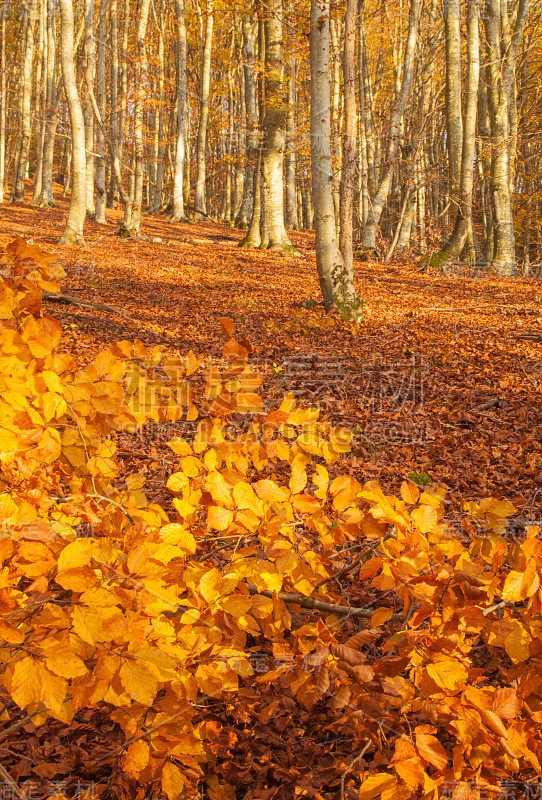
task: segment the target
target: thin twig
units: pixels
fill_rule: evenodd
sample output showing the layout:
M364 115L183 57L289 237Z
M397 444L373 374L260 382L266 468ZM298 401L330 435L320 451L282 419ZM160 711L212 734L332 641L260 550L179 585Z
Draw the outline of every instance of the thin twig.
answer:
M362 759L370 745L373 743L369 740L365 745L363 749L351 762L343 773L341 777L341 784L340 782L341 790L341 800L344 800L345 796L344 791L345 780L347 775L351 770L356 763Z

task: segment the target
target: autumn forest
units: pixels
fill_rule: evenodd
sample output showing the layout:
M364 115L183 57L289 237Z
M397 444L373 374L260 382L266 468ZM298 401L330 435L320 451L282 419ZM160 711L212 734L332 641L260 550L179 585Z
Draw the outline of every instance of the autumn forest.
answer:
M542 20L539 0L193 0L0 0L0 800L524 800L542 797Z

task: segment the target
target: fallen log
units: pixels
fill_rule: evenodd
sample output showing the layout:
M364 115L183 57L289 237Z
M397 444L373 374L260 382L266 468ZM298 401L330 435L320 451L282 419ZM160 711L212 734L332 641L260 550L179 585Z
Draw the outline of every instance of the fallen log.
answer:
M71 304L87 308L91 308L117 314L124 316L131 317L131 313L127 311L108 304L85 300L61 293L45 292L44 290L43 295L43 299L53 302L57 302L67 304Z
M538 342L542 342L542 333L533 333L531 334L517 334L513 336L514 339L519 340L528 340Z

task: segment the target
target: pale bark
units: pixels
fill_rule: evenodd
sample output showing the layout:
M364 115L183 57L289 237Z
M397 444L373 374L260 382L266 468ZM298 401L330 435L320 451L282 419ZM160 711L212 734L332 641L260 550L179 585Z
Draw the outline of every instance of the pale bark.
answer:
M105 50L107 31L107 3L102 0L100 7L97 50L96 79L97 103L102 120L105 116ZM107 198L106 194L105 155L105 142L103 129L99 125L96 134L96 146L98 157L96 164L96 191L95 222L102 224L107 223L105 212ZM89 112L93 114L92 106Z
M39 22L37 56L37 61L35 75L35 99L34 104L38 109L38 116L40 120L40 131L36 131L37 145L36 160L34 174L34 182L32 203L36 203L41 194L42 183L43 156L45 135L46 117L46 96L47 92L46 85L47 44L46 31L47 9L47 0L39 0ZM42 82L42 73L44 77Z
M175 17L177 29L177 55L176 80L177 102L176 106L177 114L177 137L174 174L173 201L173 209L172 222L186 221L184 206L184 188L183 184L186 154L187 150L187 76L186 71L187 57L186 29L184 0L175 0Z
M72 185L69 213L64 231L58 244L84 244L83 228L86 214L86 168L85 145L85 130L83 112L76 81L76 77L74 61L74 29L72 0L60 0L61 20L61 65L65 92L68 104L71 133L72 153L71 157Z
M258 134L258 119L255 66L256 24L250 15L244 15L242 22L243 44L242 54L243 58L244 88L244 96L246 115L246 172L241 207L234 223L239 227L246 227L252 216L254 200L255 171L257 170L259 161Z
M329 30L329 0L311 0L310 35L311 107L311 164L317 270L326 312L336 307L344 318L360 321L363 317L363 302L355 293L352 271L345 264L337 244L334 206L331 143L331 118L329 84L330 35Z
M137 58L135 66L135 86L134 131L134 168L131 195L133 199L133 207L126 206L124 215L123 226L133 238L139 238L140 234L141 212L143 196L143 176L145 155L143 137L143 111L147 94L147 77L148 69L145 38L150 4L150 0L141 0L139 10L137 33Z
M510 133L509 116L512 87L515 76L515 63L529 7L529 0L519 0L512 32L504 37L508 39L508 46L503 49L503 36L501 32L501 10L499 0L485 0L483 17L487 57L486 66L486 78L488 90L488 107L490 124L492 152L491 171L491 194L493 217L493 251L490 255L490 268L499 274L512 275L516 273L515 235L511 189Z
M295 139L296 122L295 117L296 93L296 59L292 57L288 60L287 93L287 130L285 164L285 177L286 181L285 192L286 205L285 218L285 224L288 229L299 229L296 196L296 162Z
M206 173L207 139L209 108L210 74L212 41L214 17L213 10L213 0L207 0L205 31L202 47L202 59L200 89L200 110L196 151L196 172L195 207L197 211L195 215L195 220L205 220L205 215L198 212L206 212Z
M44 123L44 137L41 170L41 177L40 194L34 199L39 206L54 206L53 188L54 149L56 130L58 122L59 102L56 80L56 64L57 60L56 51L56 0L47 0L46 39L47 43L46 48L45 84L46 88Z
M110 81L110 104L111 108L110 121L110 138L114 152L118 157L119 117L118 103L119 81L119 60L118 37L118 7L117 0L110 0L110 33L109 37L110 45L111 76ZM113 207L115 203L116 185L115 171L111 170L109 190L108 189L107 203L108 207Z
M0 204L4 201L5 166L6 144L6 123L7 113L6 90L7 83L6 68L6 15L2 13L0 23L1 27L0 36L1 36L0 51L0 90L1 94L0 101Z
M20 137L17 156L15 174L11 202L20 202L24 200L24 192L25 178L29 159L32 131L32 109L31 105L32 93L32 76L34 54L35 50L34 35L38 11L38 0L30 0L25 9L25 21L24 44L21 50L21 75L19 91L19 125Z
M393 177L398 161L399 150L400 128L407 102L411 92L414 75L416 46L418 34L421 0L410 0L409 25L404 57L402 80L400 89L390 115L386 161L386 166L375 195L370 206L367 220L363 235L363 247L370 250L376 250L376 238L378 225L389 193Z
M158 51L157 55L158 65L158 84L155 96L155 105L153 117L153 131L154 135L152 161L152 180L154 184L149 190L149 213L158 213L162 205L163 194L164 160L164 122L165 88L164 33L165 1L161 0L159 17L156 21L158 32ZM151 172L149 168L149 176Z
M345 270L353 275L353 231L354 197L358 179L357 120L355 76L356 26L356 12L357 0L347 0L344 31L343 66L344 115L345 119L343 143L342 168L340 187L340 225L339 246L344 262Z
M265 110L263 124L262 167L262 200L261 243L260 247L276 251L291 252L293 248L287 234L284 223L283 161L285 141L286 115L283 88L283 45L282 22L282 0L271 0L266 8L268 15L264 22L265 38Z
M444 7L445 31L446 45L445 49L446 61L446 78L445 101L447 139L446 144L448 158L450 211L451 217L454 222L459 208L459 189L462 159L463 127L461 101L461 44L459 0L446 0Z
M90 216L94 216L94 175L95 169L94 146L94 114L89 100L86 96L83 106L85 129L86 163L86 200L87 212ZM84 11L85 36L84 41L84 49L86 69L86 73L90 80L92 87L94 87L96 68L96 45L94 27L94 20L95 4L94 0L85 0Z

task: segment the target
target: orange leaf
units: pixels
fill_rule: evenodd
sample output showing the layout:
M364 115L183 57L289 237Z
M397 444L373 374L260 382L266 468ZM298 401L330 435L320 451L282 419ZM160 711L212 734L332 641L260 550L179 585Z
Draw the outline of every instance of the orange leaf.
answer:
M166 762L162 768L161 785L163 792L168 798L168 800L179 800L186 784L186 780L183 774L176 765L170 762Z
M444 770L448 762L448 758L442 745L436 737L432 735L420 733L416 733L416 746L420 754L424 760L440 770Z
M234 322L231 318L227 317L223 317L218 320L221 326L224 333L228 339L232 338L235 326Z

